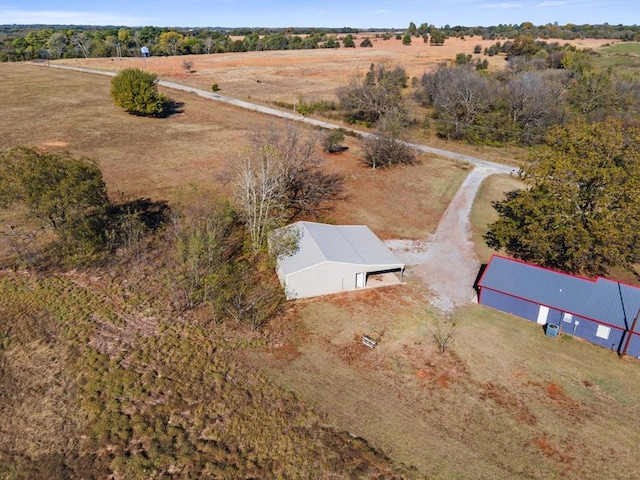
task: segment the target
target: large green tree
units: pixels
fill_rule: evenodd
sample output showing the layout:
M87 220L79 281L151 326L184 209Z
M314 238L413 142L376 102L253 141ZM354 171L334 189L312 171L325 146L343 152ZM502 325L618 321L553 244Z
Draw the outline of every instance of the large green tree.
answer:
M123 108L129 113L145 116L159 116L166 112L169 101L166 96L158 92L157 85L158 80L157 75L135 68L128 68L123 70L111 80L111 94L114 101L117 105Z
M48 153L25 147L18 147L0 153L0 208L7 208L19 204L23 205L30 219L21 224L11 225L14 232L30 236L35 222L39 229L51 229L57 234L63 250L70 254L85 256L93 254L103 241L101 228L108 203L107 190L100 170L94 162L86 158L75 158L66 153Z
M530 188L510 192L505 199L494 204L500 218L490 226L485 238L490 247L505 250L517 258L573 273L595 275L605 273L610 266L628 267L640 261L640 128L626 128L618 121L610 121L593 124L580 122L552 130L546 144L534 151L530 165L521 173Z

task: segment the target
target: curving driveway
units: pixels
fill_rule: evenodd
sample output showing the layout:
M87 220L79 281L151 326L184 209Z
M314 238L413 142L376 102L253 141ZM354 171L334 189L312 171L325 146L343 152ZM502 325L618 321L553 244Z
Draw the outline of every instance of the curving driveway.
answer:
M474 298L473 284L480 266L471 240L470 211L478 189L483 180L493 174L510 174L519 167L496 163L484 159L419 144L407 143L418 151L469 163L474 167L453 198L440 221L435 233L424 241L392 240L386 243L407 266L408 272L421 278L431 290L431 303L442 311L451 312L454 308L471 302ZM201 97L261 113L329 129L345 128L339 125L264 106L160 79L159 84L164 87L195 94ZM116 76L115 72L104 71L63 65L49 65L49 68L56 68L109 76ZM362 136L369 136L373 134L346 128Z

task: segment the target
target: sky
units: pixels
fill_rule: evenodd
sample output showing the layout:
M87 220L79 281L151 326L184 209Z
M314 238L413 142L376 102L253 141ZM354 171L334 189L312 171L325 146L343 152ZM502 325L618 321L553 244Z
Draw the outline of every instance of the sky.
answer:
M300 27L406 28L411 21L418 25L426 23L441 27L445 25L482 26L528 22L540 25L556 22L560 25L572 24L608 24L640 25L640 0L393 0L0 0L0 24L40 24L193 27Z

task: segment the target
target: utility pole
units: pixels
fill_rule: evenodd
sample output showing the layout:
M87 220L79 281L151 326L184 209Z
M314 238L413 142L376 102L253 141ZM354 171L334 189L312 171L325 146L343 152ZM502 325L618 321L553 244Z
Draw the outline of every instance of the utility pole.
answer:
M638 321L640 317L640 308L635 318L632 323L631 327L627 333L627 336L625 340L625 344L620 355L624 357L627 353L628 348L634 332L636 328Z

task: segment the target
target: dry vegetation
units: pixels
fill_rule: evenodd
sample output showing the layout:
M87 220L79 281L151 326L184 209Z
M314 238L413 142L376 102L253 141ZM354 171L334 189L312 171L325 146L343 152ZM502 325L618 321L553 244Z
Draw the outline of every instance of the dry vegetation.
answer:
M365 34L360 34L356 40L356 48L253 52L171 57L108 59L83 59L63 60L55 62L113 71L118 71L124 68L137 67L156 73L161 77L209 90L214 82L219 84L222 93L233 97L267 103L280 102L292 104L301 96L307 101L316 99L335 100L335 88L345 84L356 74L364 75L369 69L371 63L384 64L391 67L401 65L410 77L418 78L426 71L432 70L437 64L452 62L458 53L472 54L475 46L480 44L483 49L494 44L496 40L484 40L480 37L450 38L441 46L432 46L418 38L413 40L411 45L406 46L394 38L387 40L371 37L373 48L358 47ZM572 41L560 41L561 44L569 43L580 48L596 48L611 42L606 40L585 39ZM491 69L501 69L505 66L504 56L489 57L475 54L473 58L488 59ZM181 64L186 60L193 62L193 73L187 73Z
M183 318L156 315L164 298L153 297L146 280L128 281L135 265L125 265L123 270L65 275L0 273L0 477L61 478L105 475L115 467L122 475L144 467L172 478L311 478L636 479L640 409L640 375L637 362L571 338L548 339L537 326L476 306L455 312L458 328L452 349L440 358L430 340L428 326L441 314L427 307L425 286L410 277L407 285L294 303L260 335L224 325L199 326L206 320L197 315ZM275 120L173 91L164 92L181 104L181 113L159 120L128 116L110 102L108 78L17 64L1 64L3 104L1 149L23 144L53 150L64 149L99 160L110 194L188 204L221 187L217 177L227 160L239 154L248 143L250 130ZM482 42L451 39L442 47L377 40L372 49L246 53L193 57L195 74L185 74L180 58L150 58L144 66L165 77L208 88L215 80L226 94L265 102L292 102L294 97L326 98L350 75L380 61L404 65L411 75L418 75L435 60L425 54L435 51L439 62ZM467 172L448 161L422 156L420 165L375 172L361 166L358 140L347 136L347 153L326 156L326 169L343 175L348 195L325 220L343 223L365 223L384 238L423 238L432 231ZM513 177L494 177L482 187L472 216L476 243L491 214L490 202L518 184ZM143 60L88 59L69 63L117 69ZM371 351L358 342L363 334L383 334L379 346ZM478 248L482 261L490 253Z

